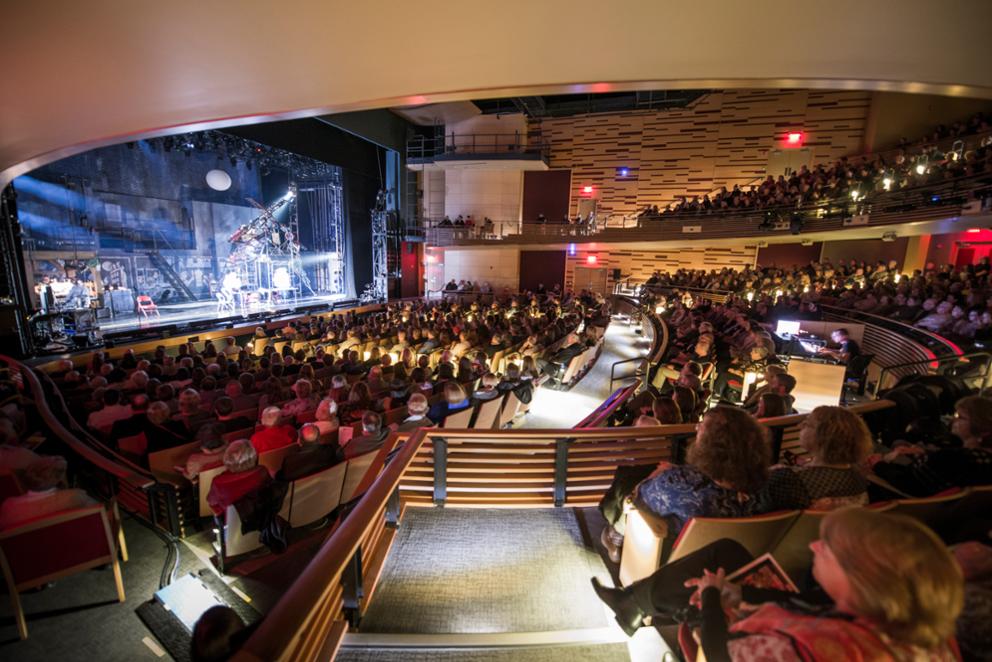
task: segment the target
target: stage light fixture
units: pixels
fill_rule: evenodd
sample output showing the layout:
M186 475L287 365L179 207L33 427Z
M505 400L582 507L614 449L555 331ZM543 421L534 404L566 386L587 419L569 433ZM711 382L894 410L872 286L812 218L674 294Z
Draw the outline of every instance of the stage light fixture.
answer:
M226 191L232 186L232 180L230 176L226 171L219 169L212 169L206 173L206 182L211 189L218 191Z
M915 170L917 174L921 175L925 173L926 171L926 167L925 165L921 163L916 166Z
M788 144L795 146L801 145L803 137L803 134L800 132L791 132L787 134L787 138L786 140Z
M294 198L296 194L295 193L291 188L283 197L287 200L290 200Z
M884 177L886 178L883 178L883 186L884 190L889 191L891 187L892 181L892 179L888 177Z
M583 193L588 195L593 193L593 187L589 185L587 185L583 187Z

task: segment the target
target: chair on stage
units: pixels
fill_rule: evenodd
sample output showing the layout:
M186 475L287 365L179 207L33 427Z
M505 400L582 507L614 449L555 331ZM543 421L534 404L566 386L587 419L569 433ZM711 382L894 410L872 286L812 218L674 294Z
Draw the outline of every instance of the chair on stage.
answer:
M136 297L136 303L138 311L140 315L147 318L153 316L160 317L160 314L156 305L150 296L146 295L140 295Z
M223 291L219 291L215 294L218 301L217 313L227 312L235 313L235 302L232 296Z

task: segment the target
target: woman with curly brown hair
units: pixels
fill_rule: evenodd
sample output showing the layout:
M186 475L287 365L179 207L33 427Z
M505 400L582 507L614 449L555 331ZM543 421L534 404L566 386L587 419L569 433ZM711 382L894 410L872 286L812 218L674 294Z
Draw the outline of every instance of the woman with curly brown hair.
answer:
M698 426L695 440L689 448L686 464L676 466L664 461L649 478L638 484L636 502L667 523L670 535L676 535L691 517L740 517L756 514L758 506L754 496L764 486L770 462L770 446L766 431L753 417L739 409L719 406L709 411Z

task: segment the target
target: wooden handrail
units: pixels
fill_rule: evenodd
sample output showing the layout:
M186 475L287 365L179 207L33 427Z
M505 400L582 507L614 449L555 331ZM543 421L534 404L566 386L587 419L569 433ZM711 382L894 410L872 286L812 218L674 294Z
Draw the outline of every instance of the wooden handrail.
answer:
M339 578L359 547L363 538L373 525L376 517L398 486L404 472L422 445L426 436L424 430L419 430L408 438L405 444L377 478L349 515L325 542L314 558L282 596L241 649L232 659L236 662L247 662L295 659L295 645L307 637L326 637L333 627L334 618L325 618L320 621L326 625L326 632L304 632L307 624L319 616L313 612L324 598L335 590Z
M50 409L45 392L38 377L33 370L12 358L0 354L0 359L18 372L25 381L34 398L34 405L46 426L64 443L82 458L106 472L139 488L144 489L155 483L154 479L140 473L105 456L75 436Z

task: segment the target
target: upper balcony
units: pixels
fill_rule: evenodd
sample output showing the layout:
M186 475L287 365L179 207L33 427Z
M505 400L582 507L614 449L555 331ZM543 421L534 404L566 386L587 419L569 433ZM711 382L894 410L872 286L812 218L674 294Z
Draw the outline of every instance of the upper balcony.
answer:
M416 136L407 142L406 155L408 168L418 170L435 168L443 169L484 165L491 168L510 168L524 170L547 170L550 156L550 148L546 143L529 140L527 134L507 133L439 134L433 137Z
M925 226L927 232L950 232L967 217L967 227L984 226L992 216L992 171L975 175L932 181L894 191L875 191L863 197L847 196L819 201L814 204L766 207L761 209L689 211L651 215L606 214L566 223L560 219L511 221L476 219L471 227L451 225L440 219L427 219L423 225L427 243L435 246L503 244L551 244L592 242L619 243L747 238L769 239L802 234L804 239L810 234L910 224Z

